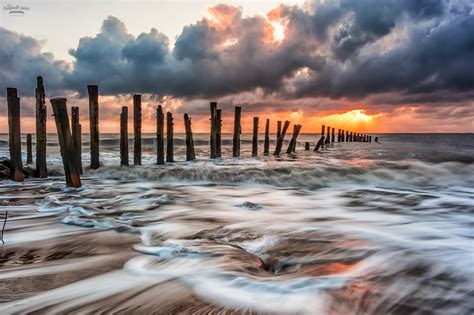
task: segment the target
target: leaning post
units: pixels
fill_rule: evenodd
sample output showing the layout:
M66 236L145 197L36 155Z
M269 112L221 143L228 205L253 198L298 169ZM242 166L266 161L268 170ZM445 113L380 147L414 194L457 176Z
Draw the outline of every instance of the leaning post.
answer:
M270 144L269 131L270 120L268 119L266 119L265 131L264 146L264 155L269 155L269 148Z
M26 140L27 146L27 157L26 164L31 164L33 163L32 152L32 134L28 132Z
M281 152L281 150L286 133L290 123L290 121L285 121L284 125L279 138L278 139L274 153L275 156L279 156Z
M72 139L66 104L66 98L55 98L50 100L52 106L56 124L58 137L66 180L67 187L80 187L81 185L79 165L77 161L77 157Z

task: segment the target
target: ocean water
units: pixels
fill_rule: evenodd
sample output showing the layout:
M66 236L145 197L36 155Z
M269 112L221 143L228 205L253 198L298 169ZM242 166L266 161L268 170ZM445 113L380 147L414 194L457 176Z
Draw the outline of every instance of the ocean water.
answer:
M175 140L175 163L157 166L153 135L144 135L142 166L119 167L118 135L106 134L101 139L101 168L90 171L87 136L83 134L84 185L78 189L66 189L55 135L49 135L48 166L51 176L47 179L28 179L22 183L0 180L0 218L9 211L0 258L0 314L33 312L54 313L107 313L111 312L164 313L404 314L473 314L474 308L474 134L380 134L378 143L335 143L318 152L304 151L304 141L310 141L313 145L320 135L304 134L299 136L296 155L263 156L263 134L258 157L251 157L250 135L243 134L241 159L231 158L231 135L223 135L223 159L209 160L208 134L195 134L197 161L184 162L184 136L178 133ZM7 135L0 135L0 156L8 156ZM131 159L134 143L130 140Z

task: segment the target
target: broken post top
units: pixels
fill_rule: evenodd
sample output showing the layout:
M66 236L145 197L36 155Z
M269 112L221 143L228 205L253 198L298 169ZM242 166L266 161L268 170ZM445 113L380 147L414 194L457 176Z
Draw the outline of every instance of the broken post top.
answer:
M17 97L17 90L16 88L8 87L7 88L7 95L8 99L10 97Z
M54 103L52 102L57 103L66 102L67 100L67 98L61 97L58 97L50 99L51 102Z

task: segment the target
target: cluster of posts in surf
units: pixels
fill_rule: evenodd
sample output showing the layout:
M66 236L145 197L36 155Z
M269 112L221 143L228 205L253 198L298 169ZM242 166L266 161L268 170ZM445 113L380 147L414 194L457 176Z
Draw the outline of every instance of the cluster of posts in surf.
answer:
M82 134L78 107L71 107L71 120L69 120L66 102L67 98L54 98L50 100L56 125L61 154L67 186L72 187L80 187L82 170ZM7 88L7 99L9 128L10 172L11 179L15 181L24 181L24 176L21 153L20 102L16 88ZM48 176L46 160L46 124L47 114L45 92L42 76L38 76L35 94L36 102L36 166L35 175L40 178L44 178ZM166 156L165 151L164 130L165 116L161 105L158 105L156 114L157 164L162 166L166 162L174 162L173 133L173 116L171 112L166 112ZM88 85L90 134L90 169L99 169L99 118L98 85ZM217 108L217 102L210 102L211 123L210 142L210 158L214 159L222 156L221 144L222 110ZM133 98L133 113L134 147L133 161L134 165L141 165L142 152L141 147L142 110L141 101L141 95L135 94ZM128 127L128 107L123 105L120 117L120 163L125 166L129 166ZM240 156L241 116L241 107L235 106L232 155L235 158ZM186 139L186 161L196 160L190 116L185 112L184 120ZM372 142L372 136L365 135L346 130L338 129L337 142ZM332 143L336 142L335 128L327 127L323 125L320 138L312 151L317 151ZM290 125L290 121L285 121L282 128L282 122L278 121L277 126L276 144L273 155L280 156L282 148L287 131ZM301 130L302 126L298 124L293 126L293 133L285 153L290 154L296 152L297 138ZM258 134L259 117L253 117L252 156L258 156ZM270 155L270 139L269 134L270 120L266 119L264 139L264 155ZM27 164L32 164L32 135L27 133ZM310 142L305 142L305 150L310 150Z

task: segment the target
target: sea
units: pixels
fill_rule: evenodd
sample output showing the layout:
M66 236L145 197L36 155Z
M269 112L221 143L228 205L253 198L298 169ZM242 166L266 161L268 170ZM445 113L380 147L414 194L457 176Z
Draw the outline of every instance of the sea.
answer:
M271 135L270 155L263 156L263 135L259 135L259 156L251 157L251 134L242 134L240 158L232 158L232 134L223 134L222 158L209 159L209 134L194 134L197 160L185 162L185 135L175 134L175 162L156 166L156 140L153 134L143 134L143 157L141 166L133 166L133 141L130 137L130 166L120 166L118 134L102 134L100 144L100 168L91 171L88 135L83 133L83 186L77 189L66 187L56 134L48 136L48 169L50 177L46 179L28 178L21 183L0 179L0 227L5 223L0 259L0 314L45 313L277 314L474 314L474 134L371 134L380 141L331 143L318 152L312 151L320 134L300 134L295 153L286 154L287 140L279 157L273 156L276 135ZM0 136L0 157L8 158L8 134ZM304 151L304 142L310 142L311 150Z

